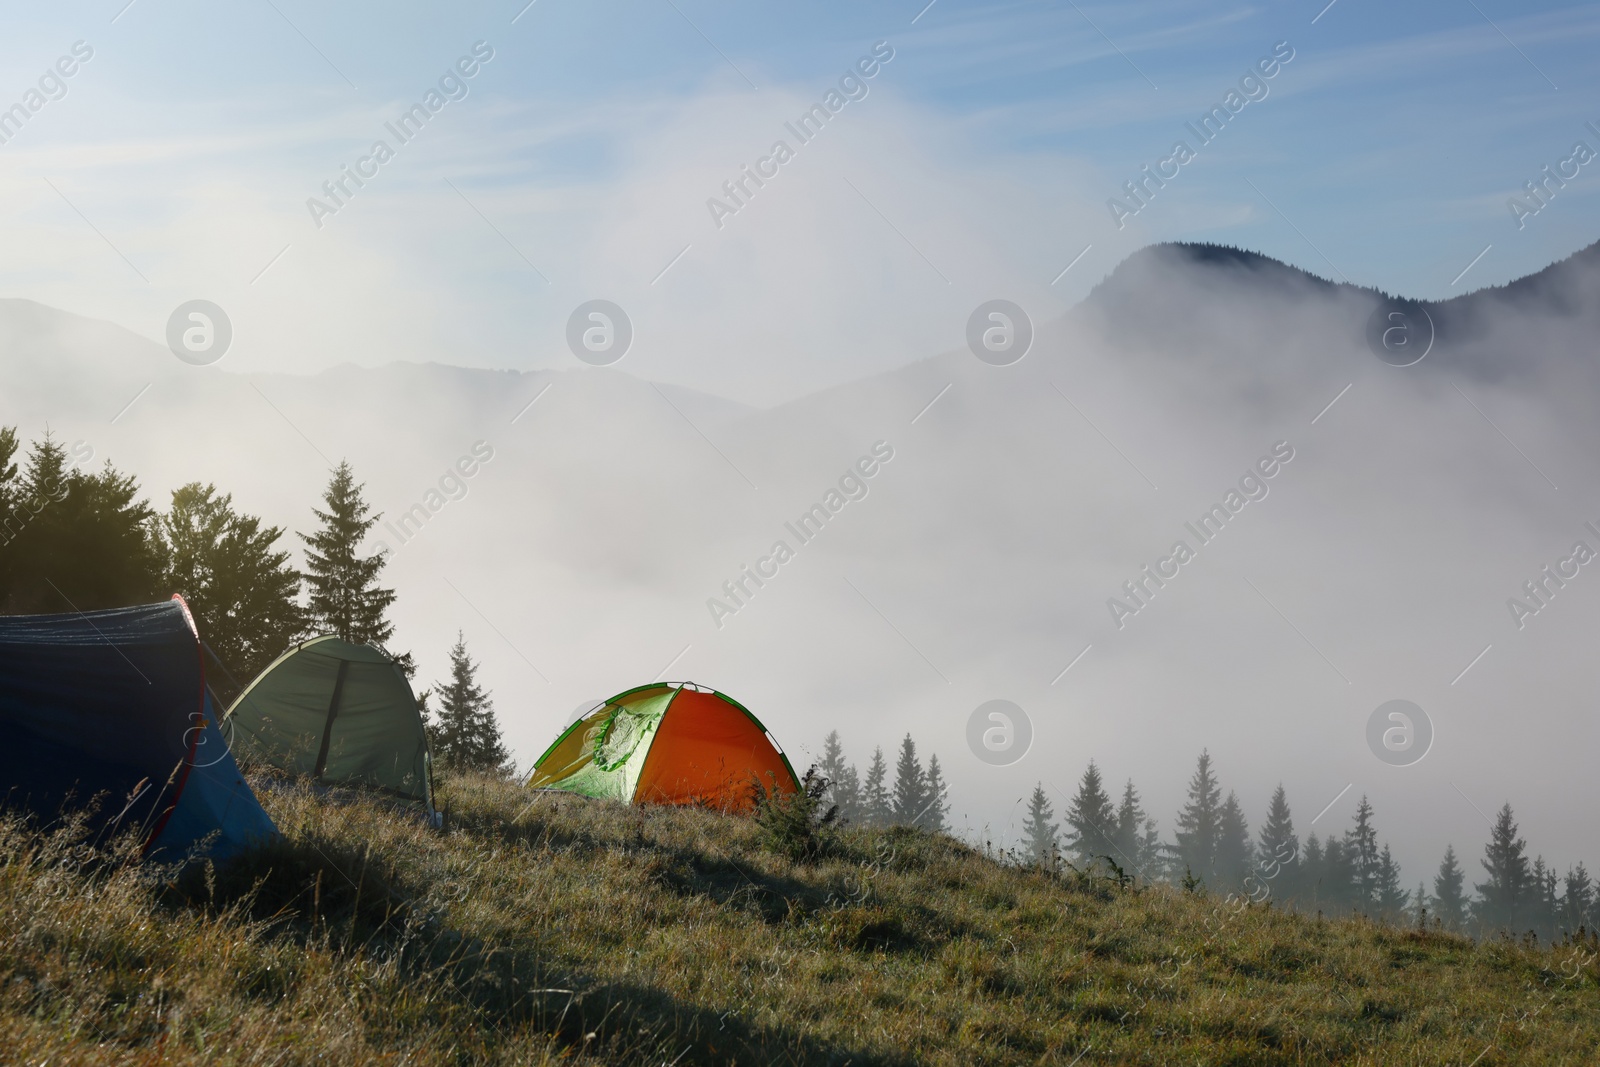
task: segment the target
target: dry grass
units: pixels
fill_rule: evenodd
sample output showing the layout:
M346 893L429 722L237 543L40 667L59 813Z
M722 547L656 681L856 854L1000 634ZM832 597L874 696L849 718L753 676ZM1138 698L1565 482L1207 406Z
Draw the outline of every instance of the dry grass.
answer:
M1161 888L1134 890L1003 865L951 840L915 832L843 830L818 859L802 862L762 849L752 821L699 811L640 809L520 790L506 782L462 777L442 787L452 826L442 835L376 801L330 802L296 790L263 793L286 839L222 871L171 872L82 848L72 826L46 834L0 820L0 1061L24 1063L296 1063L1021 1064L1229 1064L1593 1064L1600 1056L1600 973L1592 946L1536 947L1289 915Z

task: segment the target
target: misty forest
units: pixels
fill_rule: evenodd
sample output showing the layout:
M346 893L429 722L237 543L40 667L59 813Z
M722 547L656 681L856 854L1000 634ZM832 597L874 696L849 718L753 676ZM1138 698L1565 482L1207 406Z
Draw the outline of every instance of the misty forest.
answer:
M99 470L79 470L64 445L47 433L23 451L14 427L0 428L0 577L7 612L39 612L64 603L74 611L116 606L179 592L196 615L223 678L235 691L286 647L308 634L332 632L347 640L385 644L395 635L388 613L397 593L380 585L383 555L361 556L363 540L382 515L371 511L348 463L335 470L313 515L316 532L300 534L305 570L293 566L285 532L235 508L230 494L193 482L174 490L167 511L157 511L141 497L137 479L106 460ZM1019 862L1109 873L1113 876L1241 895L1302 911L1364 915L1392 924L1434 925L1479 935L1512 934L1555 940L1600 928L1600 890L1581 861L1561 872L1527 851L1509 801L1497 812L1476 870L1472 854L1445 845L1438 869L1412 886L1380 837L1372 805L1363 796L1347 829L1298 836L1284 787L1279 784L1254 833L1234 791L1224 794L1210 754L1202 752L1165 841L1132 780L1109 788L1092 758L1070 797L1038 786L1025 798L1019 836L983 826L984 842ZM862 770L846 761L837 729L828 732L816 769L828 784L825 796L840 822L952 831L950 790L935 753L923 763L911 734L906 734L890 767L880 746ZM439 719L428 723L436 757L455 767L515 773L491 704L475 680L476 668L460 640L451 650L452 679L424 691L441 700Z

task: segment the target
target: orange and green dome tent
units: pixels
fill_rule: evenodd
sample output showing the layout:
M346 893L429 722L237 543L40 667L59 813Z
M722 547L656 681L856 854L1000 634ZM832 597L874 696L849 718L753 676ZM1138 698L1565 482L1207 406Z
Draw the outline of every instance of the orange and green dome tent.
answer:
M761 722L747 709L725 694L691 683L654 683L619 693L567 728L536 762L527 787L560 790L597 798L611 798L633 803L703 806L733 812L748 812L753 807L754 781L773 791L796 792L800 785L783 751Z

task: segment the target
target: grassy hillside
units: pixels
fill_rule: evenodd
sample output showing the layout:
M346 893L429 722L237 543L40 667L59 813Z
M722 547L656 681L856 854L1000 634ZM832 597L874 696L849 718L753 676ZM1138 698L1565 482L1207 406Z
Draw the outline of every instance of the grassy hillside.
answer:
M7 1063L361 1063L952 1064L1402 1064L1593 1064L1600 1056L1600 969L1592 945L1536 947L1302 917L1163 888L1136 890L1004 866L951 840L915 832L844 830L822 859L798 863L762 848L753 822L701 811L649 810L525 792L505 782L457 778L441 786L454 825L442 835L373 801L330 803L290 789L262 792L287 840L222 871L156 877L149 866L86 852L68 829L40 835L14 820L0 822L0 1055Z

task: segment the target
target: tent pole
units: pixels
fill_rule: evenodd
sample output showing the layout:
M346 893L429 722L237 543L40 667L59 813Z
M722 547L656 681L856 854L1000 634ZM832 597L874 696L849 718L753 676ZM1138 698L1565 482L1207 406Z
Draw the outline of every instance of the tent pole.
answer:
M324 772L330 749L333 724L337 714L347 669L349 664L349 660L340 660L337 675L326 718L325 727L317 760L313 774L314 778L320 779Z

